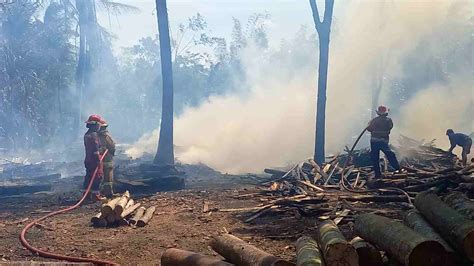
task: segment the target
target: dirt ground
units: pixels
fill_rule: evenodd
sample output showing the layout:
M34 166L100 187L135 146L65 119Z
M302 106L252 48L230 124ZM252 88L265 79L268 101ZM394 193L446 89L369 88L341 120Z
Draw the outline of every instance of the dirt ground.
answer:
M28 240L35 246L48 251L68 255L100 258L114 261L124 265L159 265L161 254L168 248L174 247L212 255L218 255L207 246L211 237L224 232L229 232L268 252L289 260L294 261L295 252L294 241L303 234L314 235L316 218L302 218L292 214L262 217L250 223L243 223L247 214L243 213L218 211L218 209L249 207L257 206L263 202L260 197L240 198L236 196L252 192L255 188L251 186L231 185L205 189L202 186L180 191L159 193L136 200L146 206L156 206L157 211L148 226L140 228L125 227L109 228L92 228L89 220L99 209L99 204L89 204L69 213L53 217L41 224L40 228L32 228L27 236ZM46 212L71 205L79 195L33 195L28 197L3 198L0 207L0 234L2 238L0 246L0 261L43 260L21 246L18 238L21 230L28 221ZM212 212L203 213L203 206L206 201Z

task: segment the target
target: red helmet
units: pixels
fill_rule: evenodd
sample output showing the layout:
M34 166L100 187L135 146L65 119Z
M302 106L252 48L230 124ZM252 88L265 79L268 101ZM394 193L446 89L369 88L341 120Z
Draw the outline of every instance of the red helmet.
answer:
M108 125L106 121L102 118L101 119L100 123L102 127L107 127Z
M101 124L102 119L101 116L97 115L90 115L87 121L84 122L87 124Z
M390 109L387 107L383 105L380 105L377 109L376 113L379 115L384 115L388 114L388 113Z

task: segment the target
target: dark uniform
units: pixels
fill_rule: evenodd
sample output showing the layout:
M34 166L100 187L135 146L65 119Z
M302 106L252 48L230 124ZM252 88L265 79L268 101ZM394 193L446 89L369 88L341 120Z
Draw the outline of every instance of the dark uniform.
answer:
M100 165L99 154L100 142L99 137L97 132L90 128L84 135L85 157L84 163L86 170L86 174L83 185L83 188L86 189L89 183L96 168L98 167L98 171L94 182L92 188L95 191L99 189L100 179L103 175L103 171Z
M382 151L386 156L392 167L396 170L400 170L400 166L395 154L391 149L389 145L389 136L390 132L393 127L393 123L391 119L386 115L379 115L379 116L370 121L367 129L371 134L370 147L371 145L371 152L370 152L373 165L374 172L376 178L381 176L380 163L380 151Z
M99 136L101 147L100 145L100 149L101 155L107 149L108 151L106 155L103 160L103 165L104 177L103 181L101 185L101 192L104 196L109 197L113 196L113 159L115 152L115 143L107 129L107 126L102 126L99 132Z
M448 129L447 134L449 138L451 146L449 150L447 151L452 154L453 149L458 145L463 148L462 149L462 161L463 165L467 165L467 155L471 153L470 152L472 145L472 140L468 135L460 133L456 133L455 134L453 130L449 130Z

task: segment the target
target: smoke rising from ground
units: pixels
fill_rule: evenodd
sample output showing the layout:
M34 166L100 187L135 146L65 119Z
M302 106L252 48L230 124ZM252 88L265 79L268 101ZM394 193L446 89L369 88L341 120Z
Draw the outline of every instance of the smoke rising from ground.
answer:
M175 144L178 148L176 152L179 161L187 163L204 163L219 170L232 173L259 172L265 167L286 165L313 156L318 50L302 48L295 44L292 50L275 53L305 53L308 59L304 64L290 56L284 58L268 60L269 56L250 45L243 54L247 80L251 87L250 92L243 95L231 95L211 98L199 107L187 109L175 122ZM454 43L459 36L470 35L469 30L458 28L453 31L452 27L469 21L469 1L438 1L434 3L429 1L354 1L343 9L343 14L334 13L335 19L331 40L327 100L327 111L326 147L328 153L338 152L346 145L351 143L354 135L364 128L371 116L370 106L372 93L371 82L374 77L374 68L384 57L384 81L381 102L391 105L390 91L394 80L403 78L402 64L405 56L419 47L420 43L428 41L433 53L450 49L441 41L439 45L430 42L442 35ZM438 138L444 146L447 140L444 134L446 127L467 131L472 130L472 79L460 74L449 78L445 84L433 84L421 89L400 106L391 106L394 111L395 132L418 138ZM154 153L158 142L158 129L144 136L126 152L135 158L145 152Z

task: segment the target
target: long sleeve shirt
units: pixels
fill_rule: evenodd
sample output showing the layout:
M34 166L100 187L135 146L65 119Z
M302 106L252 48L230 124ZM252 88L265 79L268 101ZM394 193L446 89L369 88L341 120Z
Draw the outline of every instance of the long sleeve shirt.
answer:
M384 140L388 141L391 130L393 127L393 122L390 117L384 116L378 116L371 120L368 125L367 129L371 134L372 141L373 140Z
M84 137L85 155L85 159L84 161L86 164L91 163L98 163L99 161L99 157L100 141L97 132L95 132L90 130L85 133Z
M467 135L462 133L453 133L448 136L450 141L451 146L449 150L450 152L458 145L462 147L469 143L469 142L472 143L472 139Z

